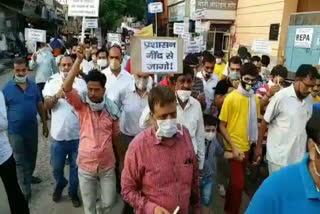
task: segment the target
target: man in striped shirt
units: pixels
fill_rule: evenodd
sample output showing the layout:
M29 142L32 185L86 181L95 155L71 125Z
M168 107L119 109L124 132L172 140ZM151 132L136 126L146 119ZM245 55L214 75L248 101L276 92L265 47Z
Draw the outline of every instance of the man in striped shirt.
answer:
M135 214L171 214L178 209L180 214L189 214L189 206L193 207L194 214L200 214L199 178L197 161L188 130L185 127L177 125L176 119L177 115L176 104L176 98L173 92L163 86L157 86L150 91L148 101L153 122L153 126L147 129L135 137L130 144L126 155L124 168L121 179L122 193L124 200L130 204L135 210Z

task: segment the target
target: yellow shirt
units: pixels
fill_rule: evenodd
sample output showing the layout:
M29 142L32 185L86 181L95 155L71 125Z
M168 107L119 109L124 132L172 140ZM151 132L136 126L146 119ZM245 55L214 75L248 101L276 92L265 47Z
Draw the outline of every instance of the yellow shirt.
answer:
M222 121L227 123L227 129L232 141L239 150L243 152L246 152L250 150L250 144L248 139L247 128L248 119L249 111L249 97L244 96L240 94L236 89L234 91L227 95L224 101L219 118ZM257 113L257 117L260 118L260 101L256 95ZM225 142L225 149L231 151L231 148L227 142Z
M320 97L318 96L314 97L313 98L314 104L319 103L320 101Z
M226 64L224 63L220 64L215 64L214 71L214 73L218 75L219 76L219 80L222 80L223 78L223 72L226 66Z

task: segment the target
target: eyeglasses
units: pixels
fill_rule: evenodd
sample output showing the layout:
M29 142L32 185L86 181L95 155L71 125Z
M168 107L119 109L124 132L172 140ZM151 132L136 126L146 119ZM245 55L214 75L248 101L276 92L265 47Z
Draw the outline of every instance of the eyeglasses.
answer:
M256 78L243 77L242 80L246 83L251 83L255 84L257 80L256 79Z
M311 85L306 83L303 81L301 81L305 87L309 88L313 88L315 85Z

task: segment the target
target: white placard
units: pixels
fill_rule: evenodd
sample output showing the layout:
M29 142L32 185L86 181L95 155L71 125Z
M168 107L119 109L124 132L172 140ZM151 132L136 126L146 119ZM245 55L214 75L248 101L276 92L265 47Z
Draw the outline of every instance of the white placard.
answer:
M115 42L120 44L121 40L121 35L116 33L109 33L108 32L107 37L108 42Z
M86 24L86 28L94 28L92 29L98 28L98 19L91 19L87 18L89 19L85 19Z
M148 6L148 12L151 13L162 13L163 11L163 6L162 2L153 2L155 3L150 3Z
M41 42L46 42L46 31L44 30L33 29L29 28L25 28L25 39L26 41Z
M209 31L210 29L210 23L211 25L210 21L203 22L199 21L196 21L195 26L195 32L197 33L206 32L204 31Z
M187 43L186 52L187 53L199 53L201 52L201 48L199 43L196 41L190 41Z
M295 41L295 45L293 46L298 47L307 48L311 48L312 41L314 28L297 28L296 30Z
M251 50L258 53L269 54L273 53L272 52L272 48L271 43L269 40L261 39L256 39L255 41L254 39Z
M179 35L183 35L185 31L185 23L174 23L174 34Z
M68 0L68 16L90 17L98 17L99 9L99 0Z
M178 72L178 40L161 40L145 39L141 39L141 50L142 70L145 72L155 73L159 73Z

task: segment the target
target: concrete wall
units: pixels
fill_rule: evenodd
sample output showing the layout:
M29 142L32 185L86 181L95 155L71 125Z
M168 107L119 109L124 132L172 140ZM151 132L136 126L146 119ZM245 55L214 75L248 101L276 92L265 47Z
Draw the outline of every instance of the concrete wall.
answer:
M279 35L278 41L270 41L272 48L272 52L270 56L273 64L279 63L281 59L285 54L285 49L287 34L287 29L291 12L296 12L297 8L298 0L239 0L238 3L237 14L235 26L235 40L234 47L238 47L238 45L242 45L247 46L250 51L254 39L264 39L268 40L269 38L270 24L280 24Z

